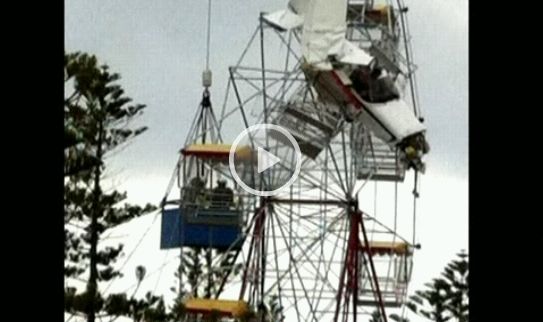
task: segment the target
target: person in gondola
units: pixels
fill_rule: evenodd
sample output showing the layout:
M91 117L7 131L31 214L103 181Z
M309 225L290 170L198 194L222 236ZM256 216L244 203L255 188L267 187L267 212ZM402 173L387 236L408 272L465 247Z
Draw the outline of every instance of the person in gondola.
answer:
M385 73L382 68L378 67L371 68L368 66L362 66L352 71L350 78L352 82L353 89L360 95L362 99L371 103L383 103L400 97L395 85L390 76Z
M353 89L360 95L362 99L366 100L370 100L370 76L371 72L369 66L360 66L353 71L350 76L351 81Z
M233 203L233 190L226 186L226 181L222 180L219 180L216 187L212 190L211 201L211 207L216 208L229 209Z
M423 133L419 133L406 138L400 145L405 154L405 156L408 166L408 168L412 168L424 172L424 165L421 159L423 155L428 153L430 149L428 142L427 142Z
M370 102L377 103L384 103L399 98L400 96L392 79L383 69L377 67L372 70L370 77L370 91L369 89Z
M204 190L205 184L203 180L198 176L191 179L188 187L186 187L183 196L183 200L187 205L196 206L201 202L202 197Z

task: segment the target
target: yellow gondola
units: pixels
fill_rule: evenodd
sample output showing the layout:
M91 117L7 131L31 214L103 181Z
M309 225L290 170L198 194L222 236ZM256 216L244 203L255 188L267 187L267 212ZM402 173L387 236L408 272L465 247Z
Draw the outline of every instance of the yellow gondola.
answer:
M187 313L194 314L199 314L206 315L217 314L222 317L240 318L246 315L249 311L249 306L245 301L231 300L205 299L197 298L192 298L186 300L184 304Z

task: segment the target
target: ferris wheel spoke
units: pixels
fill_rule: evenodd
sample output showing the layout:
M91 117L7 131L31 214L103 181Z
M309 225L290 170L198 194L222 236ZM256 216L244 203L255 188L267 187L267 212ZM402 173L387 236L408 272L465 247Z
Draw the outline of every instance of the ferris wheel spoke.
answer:
M273 241L273 245L275 256L272 257L274 257L276 270L275 269L276 275L276 280L280 280L279 273L279 264L278 259L281 254L278 253L277 248L277 241L275 237L276 235L275 230L275 226L273 222L273 218L271 218L271 222L272 232L274 236ZM281 284L278 284L278 288L279 300L280 307L283 307L282 297L281 294Z
M312 311L312 317L314 322L318 322L315 316L315 312L313 307L309 301L309 298L307 290L305 286L304 280L302 279L297 265L294 265L294 271L302 288L305 297L305 301L309 304L309 309L311 313ZM283 237L283 240L286 241L287 239L285 234L283 230L279 224L279 229ZM294 261L294 257L292 253L292 250L289 246L289 258ZM274 215L275 219L277 219ZM288 271L291 272L291 270Z
M285 82L290 82L289 88L293 86L296 83L305 82L305 78L299 77L302 73L299 69L297 64L294 69L287 71L264 70L264 71L279 74L273 78L267 77L262 79L262 75L252 75L251 72L258 71L261 73L262 69L246 66L231 67L232 74L231 79L234 83L236 80L240 80L244 83L257 93L253 93L251 97L255 95L261 95L265 92L274 88L278 84L284 83L282 85L277 87L279 94L281 88L285 86ZM256 85L253 81L262 81L264 79L271 81L265 86ZM270 105L266 105L266 109L270 109ZM268 98L272 98L272 96L267 96ZM274 97L279 95L276 94Z
M286 88L286 80L285 80L282 85L281 88L281 92L282 92L280 101L284 101L285 99L285 97L287 92L285 86ZM285 61L284 70L285 73L287 73L289 69L289 61L290 63L289 57L290 57L289 53L287 53ZM287 48L289 48L290 50L290 46L292 39L292 33L291 30L288 34L288 41ZM294 67L296 70L300 70L298 68ZM298 64L300 64L300 60L298 60Z
M343 246L340 248L343 249L343 254L345 252L345 247L347 240L346 235L347 237L347 221L344 221L344 235L342 239L339 235L336 239L333 250L330 254L336 254L336 252L340 239L343 240ZM318 308L325 288L325 284L323 283L319 292L318 296L313 296L313 297L316 302L314 305ZM326 267L325 272L325 279L328 280L328 275L332 270L332 261L334 257L330 256L328 267ZM319 315L319 320L325 313L326 312L322 312L320 317ZM329 299L331 300L328 301L333 304L334 300ZM335 288L331 291L335 292ZM341 257L345 256L342 254L340 257ZM323 261L325 261L324 259L323 257Z
M297 216L298 218L312 222L313 218L318 216L317 220L321 218L324 214L321 209L315 209L316 205L309 206L300 205L300 209L308 210L304 214L296 215L293 214L293 216ZM332 213L336 211L342 211L344 208L343 204L335 204L333 205L329 205L327 209L328 213ZM276 203L273 205L284 211L289 212L285 204L280 203ZM319 225L321 223L315 223L315 225ZM288 205L293 204L292 202Z
M292 42L290 41L285 40L284 36L274 29L276 35L277 35L284 45L286 45L288 51L287 58L289 53L291 55L298 61L299 64L302 60L302 57L297 55L297 53L292 50L292 45L291 47ZM290 39L290 35L295 31L291 30L289 33L289 37Z
M310 233L314 232L318 232L322 231L322 233L316 234L319 236L325 232L324 228L321 222L315 222L312 218L306 217L303 215L295 215L288 210L282 207L276 208L277 211L281 211L285 216L298 217L296 224L305 229ZM338 216L340 216L344 209L339 207L334 210L340 211L339 212ZM333 234L337 233L333 230L332 226L328 232L329 234ZM308 223L313 225L310 227ZM334 222L334 219L331 220Z
M321 173L324 172L328 174L330 172L328 168L328 155L326 155L324 160L316 159L318 160L313 160L314 163L312 167L309 167L308 163L312 162L309 158L304 161L308 161L304 163L302 163L302 166L306 166L309 168L304 171L308 173L312 171ZM331 175L329 177L333 182L335 184L341 187L341 179L335 176ZM328 148L325 152L329 152ZM344 198L344 196L341 197Z
M331 147L329 145L330 154L335 170L335 174L337 174L337 179L339 180L340 184L340 186L346 197L348 190L343 181L343 179L341 175L341 171L336 160L335 156Z
M317 238L312 241L308 243L306 248L301 250L300 254L295 255L297 256L289 257L289 266L293 263L298 263L310 250L316 246L318 246L318 243L319 239ZM293 247L293 243L288 241L285 237L283 230L281 229L281 225L279 225L279 226L283 240L288 246L291 251L292 251ZM338 218L329 226L334 226L341 218L341 216L336 217ZM281 275L281 279L285 278L285 276L290 272L286 272ZM276 283L272 284L271 288L275 287L277 283L279 283L280 281L281 280L277 281L276 282ZM296 243L294 238L291 239ZM277 216L275 219L278 220ZM292 253L289 254L292 255Z
M348 151L346 142L345 137L345 127L341 132L341 139L343 154L344 170L345 174L346 188L347 188L345 193L351 197L354 197L351 194L353 186L351 181L349 179L349 175L350 169L347 164L348 161L347 156L347 151Z
M310 168L299 175L303 177L307 177L312 179L312 186L330 194L334 196L339 199L344 199L346 195L336 194L329 190L328 187L323 187L321 180L312 174L311 173L311 168L307 167ZM328 177L332 180L335 185L341 187L341 181L339 177L333 176L330 170L333 170L330 168L329 170L327 163L325 163L320 160L313 160L315 163L313 169L317 172L323 173L323 172L327 173ZM313 161L308 158L305 163L302 163L302 166L308 166L308 163L312 163L310 162ZM340 189L341 193L343 191ZM325 150L328 152L328 149Z
M246 75L239 73L236 69L232 78L234 82L237 80L241 80L251 88L256 91L252 96L259 96L265 93L267 90L271 90L275 85L280 84L281 81L286 81L297 82L305 81L305 79L297 78L300 72L293 72L287 73L284 77L272 78L274 79L266 78L272 81L265 86L267 87L260 87L252 81L262 81L262 76L258 77ZM266 94L266 97L275 102L282 102L274 97L278 95L273 96ZM291 78L293 74L296 77Z
M305 259L310 266L314 269L316 269L315 265L309 256L311 255L315 256L315 251L314 246L318 246L319 242L323 243L326 239L324 240L325 234L320 234L315 237L311 238L312 242L311 242L309 247L303 248L297 240L297 238L293 238L293 244L289 244L289 250L291 255L295 249L300 249L300 257L298 257L298 261L304 259ZM323 279L321 274L317 269L314 273L324 281L327 279ZM337 218L338 220L341 219L344 213L340 213ZM280 225L280 229L282 233L284 238L283 232ZM279 220L278 218L275 219ZM338 221L333 221L336 222Z
M301 171L297 179L303 183L307 184L310 187L314 189L322 190L331 195L339 199L344 199L344 196L341 195L331 190L330 187L323 187L319 179L307 172L305 172ZM280 163L279 166L281 166Z
M406 244L412 246L416 246L410 242L399 234L398 233L398 232L394 230L370 215L365 212L364 213L365 218L366 216L366 220L374 221L377 225L381 227L388 233L394 236L399 239Z

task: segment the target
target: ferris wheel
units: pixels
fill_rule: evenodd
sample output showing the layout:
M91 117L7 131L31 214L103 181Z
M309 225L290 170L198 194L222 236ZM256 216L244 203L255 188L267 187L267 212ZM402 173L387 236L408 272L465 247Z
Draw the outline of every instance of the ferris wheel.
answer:
M215 313L224 319L266 321L367 321L376 311L382 321L402 316L413 265L413 252L417 248L415 232L419 174L425 172L422 157L428 150L422 116L419 108L405 7L401 1L291 0L287 9L269 13L261 13L256 27L236 64L230 67L226 95L219 109L213 107L210 91L211 73L205 70L203 96L176 168L179 197L163 202L161 245L163 249L181 249L180 290L183 294L187 321L194 321ZM258 170L257 147L277 155L288 145L268 130L251 136L243 143L231 145L240 129L250 129L257 124L269 124L287 129L299 147L302 159L288 158L264 172ZM276 194L257 196L246 191L234 178L229 163L235 159L237 176L254 189L272 190L283 184L299 161L301 169L293 184ZM187 248L206 251L205 273L198 277L190 274L184 264ZM410 182L413 198L410 209L399 209L398 199ZM377 204L385 204L386 216L377 217Z

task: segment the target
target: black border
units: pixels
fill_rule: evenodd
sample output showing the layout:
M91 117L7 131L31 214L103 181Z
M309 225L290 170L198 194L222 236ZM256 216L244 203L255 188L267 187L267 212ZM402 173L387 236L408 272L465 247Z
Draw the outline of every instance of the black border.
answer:
M531 80L537 86L539 74L533 69L541 59L535 57L533 61L525 56L530 50L522 44L537 42L537 35L524 40L521 35L531 28L527 24L530 6L508 4L512 8L469 0L469 62L469 122L470 186L469 190L470 321L522 321L539 314L536 301L540 298L542 267L539 248L543 245L542 233L538 224L541 210L527 205L528 200L540 201L538 182L535 177L539 166L539 145L527 143L530 138L537 138L539 116L537 102L539 91L526 87ZM63 210L63 131L61 106L63 99L64 1L25 4L20 8L11 7L9 12L21 12L4 27L11 38L5 42L4 50L10 57L4 59L4 66L11 69L10 77L4 76L3 83L11 89L4 91L4 141L3 148L4 174L11 179L4 186L4 235L4 267L9 271L3 275L12 289L7 295L16 307L6 308L17 316L34 316L48 320L63 320L63 266L63 221L60 214ZM522 70L534 72L534 77L513 74ZM532 121L522 112L534 110ZM512 35L503 31L515 26ZM525 183L518 180L524 177L529 181Z
M541 162L539 145L531 140L538 137L536 131L541 129L541 113L537 113L540 89L533 89L540 84L538 68L530 65L530 61L540 61L539 57L529 57L531 50L526 45L534 40L529 29L541 27L530 26L530 21L540 24L541 18L529 16L537 14L537 10L528 10L522 15L514 14L516 5L470 1L469 32L470 61L469 88L469 152L470 156L469 187L470 289L470 321L532 321L541 314L538 310L541 298L543 266L539 249L543 244L541 226L531 220L541 223L539 205L529 206L530 201L540 201L537 176ZM507 32L508 27L519 28L515 31Z
M64 317L63 308L63 242L63 159L63 69L64 38L63 33L64 3L60 1L50 2L22 3L19 8L16 3L10 3L5 11L7 19L3 29L8 36L3 42L2 53L9 55L3 59L3 70L9 69L9 73L3 73L2 82L4 86L2 107L3 133L2 155L4 176L10 179L3 186L3 238L3 268L9 270L2 275L10 290L3 290L5 317L15 316L19 320L33 319L62 321Z

